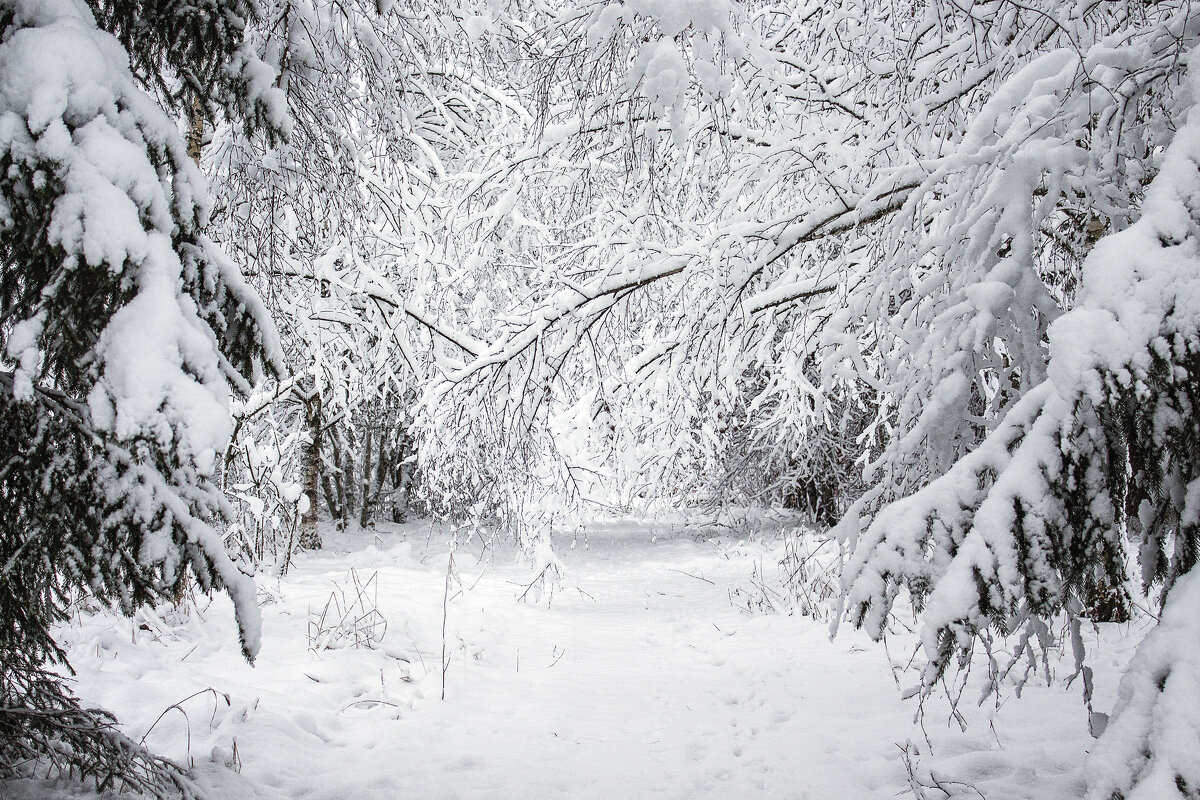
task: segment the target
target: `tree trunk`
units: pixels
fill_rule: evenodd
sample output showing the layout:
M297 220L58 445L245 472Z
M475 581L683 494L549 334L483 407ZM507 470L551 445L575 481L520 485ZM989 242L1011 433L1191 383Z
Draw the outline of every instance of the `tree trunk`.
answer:
M187 139L187 153L198 166L200 164L201 154L204 143L204 110L199 97L194 97L192 105L192 111Z
M318 528L318 517L320 478L320 452L322 420L320 395L315 387L305 402L306 426L309 436L309 440L304 449L302 467L302 490L309 500L309 506L301 517L299 546L304 549L319 549L322 543Z
M344 500L342 504L343 518L343 527L347 526L351 517L357 513L358 506L357 465L354 459L357 442L352 436L354 432L347 430L347 436L342 442L341 466L342 471L340 476L344 494Z
M364 426L363 439L363 458L361 468L362 489L361 494L361 509L359 522L361 527L366 527L370 520L372 461L372 436L370 428Z
M389 469L393 455L385 446L386 441L385 434L381 430L376 461L374 489L371 503L376 517L381 516L383 495L390 471Z
M341 434L335 427L329 431L328 444L331 452L330 457L325 464L327 470L322 477L323 483L328 484L327 493L327 503L331 516L341 524L345 517L346 492L343 484Z
M393 501L392 518L395 523L402 523L406 521L410 505L410 499L412 480L412 467L406 464L406 460L409 455L409 439L406 431L402 431L399 437L393 463Z
M339 519L342 515L338 499L339 495L334 483L327 474L322 474L321 479L321 483L324 494L327 507L330 513L331 518Z

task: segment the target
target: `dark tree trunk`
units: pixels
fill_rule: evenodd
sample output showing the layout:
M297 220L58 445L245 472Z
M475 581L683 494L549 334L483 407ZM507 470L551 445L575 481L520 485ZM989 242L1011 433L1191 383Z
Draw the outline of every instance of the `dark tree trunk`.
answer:
M338 500L338 494L334 483L327 474L322 474L321 479L322 489L325 496L326 505L329 510L331 518L340 519L342 515Z
M309 506L300 519L299 546L304 549L319 549L322 543L318 527L318 516L320 481L320 452L322 419L320 394L314 389L305 402L306 426L310 439L304 449L301 474L302 490L309 500Z
M353 457L353 441L344 441L340 460L341 466L340 482L343 495L341 505L343 526L346 526L357 508L356 485L356 467Z
M382 510L381 505L390 470L390 465L395 453L384 447L385 439L381 431L376 461L374 491L372 495L371 505L375 516L379 516Z
M361 498L361 505L359 523L361 527L366 527L370 520L371 479L372 475L372 445L373 441L371 428L364 426L363 437L363 456L361 468L361 479L362 483Z

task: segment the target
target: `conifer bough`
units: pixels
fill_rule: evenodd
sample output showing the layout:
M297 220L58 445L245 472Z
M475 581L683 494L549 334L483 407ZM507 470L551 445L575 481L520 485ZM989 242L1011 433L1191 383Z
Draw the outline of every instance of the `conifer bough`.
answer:
M205 588L223 588L233 597L244 654L252 660L261 640L254 584L227 556L217 526L229 509L213 477L230 432L229 393L280 364L272 323L236 268L201 232L209 214L208 190L169 113L193 106L221 107L279 136L286 131L265 65L243 47L242 32L254 9L246 0L213 0L208 4L97 2L89 9L71 0L0 0L0 373L0 776L20 775L39 760L65 773L94 779L98 787L192 794L186 774L121 735L106 712L81 708L54 667L70 668L50 629L82 593L129 611L177 593L190 573ZM153 99L142 87L182 87Z

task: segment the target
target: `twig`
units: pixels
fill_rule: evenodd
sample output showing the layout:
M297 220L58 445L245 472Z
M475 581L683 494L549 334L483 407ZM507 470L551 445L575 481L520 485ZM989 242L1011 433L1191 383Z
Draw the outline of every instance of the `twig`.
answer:
M231 705L230 695L218 691L211 687L207 687L194 693L183 699L166 707L142 737L138 745L144 745L146 739L168 712L173 709L177 710L184 716L187 727L187 743L188 763L189 767L195 767L190 753L191 743L190 718L182 707L182 704L207 692L212 692L215 701L218 696L224 699L227 705ZM214 701L213 715L210 721L210 728L215 718L217 706Z
M682 570L671 568L668 570L673 571L710 584L716 586L715 582L702 576L692 574Z
M447 627L449 595L452 575L454 570L454 555L452 551L449 555L444 591L443 606L442 635L441 699L445 701L446 691L446 678L449 664L447 652Z
M518 602L522 602L525 601L528 594L531 590L545 575L547 571L553 564L548 562L534 579L526 586L524 591L518 598Z
M365 699L350 702L341 708L338 712L339 714L352 707L359 705L369 704L374 705L383 705L401 709L401 706L392 702L381 700Z

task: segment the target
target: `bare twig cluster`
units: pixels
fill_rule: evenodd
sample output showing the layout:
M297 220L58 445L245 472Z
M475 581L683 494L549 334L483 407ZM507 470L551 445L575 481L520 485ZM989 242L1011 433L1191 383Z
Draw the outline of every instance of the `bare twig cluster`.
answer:
M308 639L309 649L315 651L345 647L372 647L383 640L387 629L387 621L378 610L378 571L374 572L364 581L352 567L344 583L336 584L327 601L320 611L309 610Z

